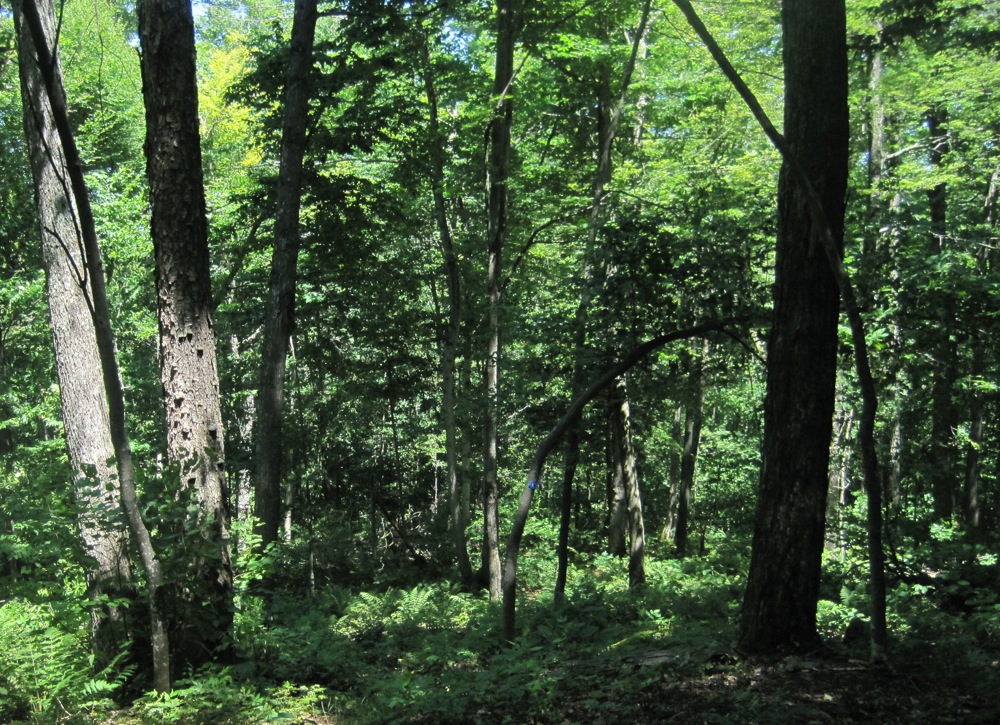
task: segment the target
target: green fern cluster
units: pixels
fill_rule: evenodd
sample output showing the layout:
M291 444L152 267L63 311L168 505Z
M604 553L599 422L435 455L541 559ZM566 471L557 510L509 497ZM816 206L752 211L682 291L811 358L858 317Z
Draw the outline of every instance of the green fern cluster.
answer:
M0 720L19 719L46 723L72 721L82 722L115 706L112 697L131 673L131 668L120 668L123 653L101 670L95 670L94 658L89 649L86 621L82 616L73 629L54 621L48 609L16 598L0 606Z
M200 670L189 679L178 681L170 693L149 693L134 704L133 713L142 723L173 724L252 725L267 722L310 722L312 717L323 710L327 698L324 688L314 685L308 686L285 683L275 688L262 688L235 675L232 669L209 666Z

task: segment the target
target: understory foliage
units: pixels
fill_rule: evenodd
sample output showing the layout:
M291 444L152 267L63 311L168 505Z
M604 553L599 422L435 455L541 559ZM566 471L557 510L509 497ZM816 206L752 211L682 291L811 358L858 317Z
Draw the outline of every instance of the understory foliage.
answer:
M526 553L521 634L510 647L500 647L498 611L483 598L442 580L361 589L330 583L315 587L281 588L265 598L245 590L239 595L235 636L239 665L205 667L180 679L171 693L142 695L121 712L113 700L133 671L117 661L98 673L88 658L85 627L54 618L51 608L10 601L1 608L3 653L0 657L0 702L4 719L40 722L208 723L319 722L608 722L626 718L641 722L661 722L679 707L663 694L676 686L705 687L717 677L735 682L749 673L733 649L749 551L748 542L713 529L707 534L704 553L682 559L655 549L647 568L648 587L640 595L629 591L627 572L618 558L598 553L581 554L571 571L564 602L553 601L553 529L547 530ZM893 645L900 671L883 677L918 678L944 706L952 687L987 703L1000 683L994 662L1000 653L1000 610L995 589L976 582L978 567L994 567L983 546L940 532L928 545L943 586L900 582L891 592ZM866 657L867 639L852 635L851 623L866 619L865 563L856 546L826 561L818 619L830 651L823 657L785 659L782 672L822 671L829 656L840 662ZM734 704L731 684L709 698L708 704L742 720L786 720L800 712L790 693L747 692ZM824 674L828 711L835 714L850 701L833 672ZM280 567L296 565L294 552L284 552L273 561ZM929 703L907 704L918 712ZM879 707L898 707L892 699Z

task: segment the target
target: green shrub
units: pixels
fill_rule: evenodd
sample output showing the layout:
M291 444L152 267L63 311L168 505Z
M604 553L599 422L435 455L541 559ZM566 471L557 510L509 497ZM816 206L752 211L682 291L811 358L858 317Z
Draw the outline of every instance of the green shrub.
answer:
M130 674L131 669L118 669L123 653L103 669L96 672L90 650L86 613L81 609L79 619L69 627L63 622L57 622L48 608L16 599L0 606L0 720L19 719L45 723L74 721L82 722L115 706L111 698Z
M249 681L242 681L235 676L232 669L211 666L200 669L192 678L178 681L170 693L148 693L134 704L133 713L142 722L169 725L198 725L202 723L217 725L253 725L276 722L300 722L322 710L327 695L322 687L294 685L286 682L275 688L259 688Z

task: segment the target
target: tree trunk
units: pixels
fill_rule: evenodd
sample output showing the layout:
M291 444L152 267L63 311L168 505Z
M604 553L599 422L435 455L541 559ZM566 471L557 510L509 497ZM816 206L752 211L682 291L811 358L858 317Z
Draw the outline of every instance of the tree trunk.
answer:
M128 558L128 538L115 479L114 448L110 432L107 396L103 386L101 363L91 305L85 256L79 232L79 218L69 193L67 163L40 72L31 34L22 19L21 2L13 3L18 30L19 62L25 133L33 177L47 287L48 302L67 451L74 476L74 493L78 509L78 527L87 559L88 596L94 603L92 611L92 633L95 650L105 657L113 656L124 638L121 608L103 606L97 602L102 594L116 600L132 587ZM51 3L43 3L38 12L48 43L54 35L55 22ZM61 76L58 60L54 73Z
M269 291L265 313L258 394L256 399L254 486L257 524L263 546L277 541L281 518L284 384L289 341L294 329L294 313L300 233L299 227L303 162L308 116L308 76L311 68L317 15L317 0L296 0L295 5L288 67L286 72L281 154L275 204L275 232L271 264Z
M442 415L445 431L446 476L448 484L449 515L460 578L464 585L470 586L473 578L466 533L468 522L468 510L463 505L463 490L459 474L456 406L457 376L456 363L460 334L462 310L462 289L461 272L448 218L444 186L445 171L436 87L427 38L423 35L421 46L425 90L428 101L428 130L430 141L431 180L435 214L448 289L448 317L442 348Z
M680 503L681 481L680 473L684 442L682 435L682 424L685 419L685 405L678 405L674 410L674 416L671 431L671 442L676 444L676 449L672 447L670 454L669 475L669 494L668 507L663 528L661 532L661 541L667 541L675 537L676 532L678 511Z
M977 328L973 336L972 347L972 367L970 375L974 385L970 416L970 445L966 460L966 467L964 487L964 512L966 526L974 530L980 526L981 507L979 493L979 474L985 414L985 405L984 394L979 385L979 378L985 374L985 344L982 338L982 332ZM1000 197L1000 169L996 169L991 177L984 206L985 219L990 231L996 230L998 218L998 197ZM984 276L990 273L990 245L982 244L977 254L977 271Z
M608 534L607 553L618 557L626 555L628 494L626 464L623 447L621 424L619 419L621 402L616 400L615 385L609 388L606 449L607 471L607 522Z
M704 397L703 368L708 349L706 342L702 358L696 362L697 368L694 374L695 391L693 399L687 409L685 420L685 431L683 447L681 455L676 524L674 539L677 554L683 557L689 553L688 548L690 507L695 477L697 457L703 419Z
M580 393L585 382L587 371L584 361L587 339L586 325L597 282L594 278L594 268L597 256L597 241L603 202L607 187L613 177L613 148L639 51L643 44L648 26L651 3L647 0L643 6L639 24L636 30L629 59L625 68L617 100L612 97L611 78L606 72L596 83L595 109L597 138L597 166L594 180L582 279L581 298L574 317L574 366L570 389L575 397ZM609 552L624 556L625 548L624 530L627 516L627 491L616 487L624 481L609 459L609 482L615 487L613 494L609 488ZM580 420L576 419L570 423L574 428L567 437L566 466L563 479L564 497L570 494L579 457Z
M44 82L44 99L40 89L32 89L35 108L46 102L51 110L51 118L57 130L60 149L53 158L63 157L69 182L68 188L64 186L64 195L70 190L79 223L77 241L82 244L86 278L90 294L90 308L100 359L103 385L108 407L108 421L118 475L121 504L136 542L146 574L149 595L153 672L153 686L159 693L170 690L170 647L165 608L163 570L138 506L132 455L126 427L124 394L116 356L102 263L93 216L79 154L71 131L58 58L49 44L55 25L54 10L49 2L39 8L33 0L14 5L20 8L34 50L35 64ZM64 203L70 204L68 193Z
M566 456L561 493L560 516L560 524L557 547L557 576L554 591L554 595L557 602L562 602L565 597L565 590L568 573L569 537L573 504L573 482L580 459L579 424L575 422L567 433Z
M935 518L950 519L954 512L957 498L957 474L958 454L955 437L955 432L958 426L958 410L954 398L954 391L958 376L958 358L957 341L951 336L957 325L954 295L946 288L938 312L941 317L933 347L933 364L931 389L932 421L931 438L928 455ZM930 235L928 253L934 256L945 254L947 247L947 186L943 181L927 192L930 211ZM940 170L948 151L946 110L940 107L930 110L926 116L931 146L930 161L935 170Z
M769 341L763 463L749 576L741 622L739 648L748 655L817 648L821 643L815 622L824 534L829 449L834 399L839 301L838 284L829 261L805 191L785 160L779 184L779 217L772 328ZM829 227L837 242L842 242L849 137L845 0L785 0L782 7L785 78L785 142L820 196Z
M508 186L511 150L511 128L513 116L512 88L514 81L514 53L520 8L517 0L497 0L497 34L493 99L496 105L489 129L488 185L488 338L485 368L486 410L483 499L484 517L483 563L491 601L499 600L501 593L501 576L498 533L499 362L500 348L500 312L502 289L502 257L508 230Z
M184 642L177 648L184 662L193 666L209 660L216 649L224 645L232 620L232 574L228 543L229 514L224 472L224 450L213 317L213 307L198 118L193 19L190 0L145 0L139 4L139 34L142 50L143 93L146 111L146 154L152 217L151 227L155 259L161 376L167 427L167 450L170 461L180 467L181 491L196 498L199 509L197 520L186 523L219 553L192 562L196 570L189 576L202 587L186 587L184 597L192 606L184 607Z
M620 472L624 486L625 500L625 520L628 537L629 575L630 589L639 590L645 585L645 564L644 560L645 538L641 496L631 431L631 414L625 378L622 377L616 380L611 390L611 400L612 438L616 462L615 469Z

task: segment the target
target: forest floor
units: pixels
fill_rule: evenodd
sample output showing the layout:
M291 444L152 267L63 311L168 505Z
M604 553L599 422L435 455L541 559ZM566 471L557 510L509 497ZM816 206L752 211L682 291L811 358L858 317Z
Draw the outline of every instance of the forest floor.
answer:
M644 689L637 699L644 705L628 719L637 723L1000 723L1000 693L983 693L974 686L969 694L930 674L927 661L874 669L866 662L841 658L813 659L789 658L778 662L720 663L695 676L672 678L665 675L660 682ZM569 713L566 722L595 722L578 718Z
M651 560L647 566L647 588L633 593L618 559L600 554L570 578L565 600L557 604L545 584L554 577L548 566L525 566L526 592L518 608L518 635L511 645L501 645L498 608L479 593L469 593L448 582L399 583L365 590L330 584L312 593L280 592L266 606L254 596L243 600L235 628L243 643L240 665L203 670L180 682L170 696L144 696L106 722L122 725L291 722L318 725L418 724L613 725L744 723L1000 723L1000 592L976 588L963 578L938 590L898 582L891 590L889 666L869 665L867 636L844 637L863 622L864 582L832 566L825 570L816 622L826 645L821 654L769 660L738 658L735 649L747 548L729 546L696 558Z

